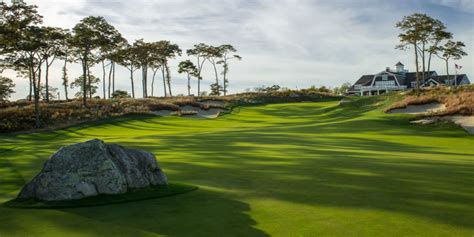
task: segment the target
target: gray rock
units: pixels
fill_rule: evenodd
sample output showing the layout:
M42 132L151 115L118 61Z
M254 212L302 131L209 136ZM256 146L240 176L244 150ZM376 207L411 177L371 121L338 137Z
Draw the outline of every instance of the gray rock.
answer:
M50 201L57 200L65 200L78 199L101 194L119 194L124 193L131 189L143 188L151 186L167 184L167 178L159 166L153 154L141 150L129 149L123 147L115 144L106 144L100 140L91 140L86 142L76 144L62 148L53 155L46 161L42 170L33 180L24 186L18 197L20 199L33 199Z

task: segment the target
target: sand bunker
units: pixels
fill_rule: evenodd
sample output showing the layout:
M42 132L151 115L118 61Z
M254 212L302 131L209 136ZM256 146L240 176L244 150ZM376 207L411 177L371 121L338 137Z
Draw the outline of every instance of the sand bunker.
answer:
M421 114L432 113L442 111L446 109L444 105L440 103L429 103L431 104L419 105L410 105L405 108L399 109L394 109L389 111L388 113L399 114Z
M442 117L434 117L424 118L419 120L413 121L410 123L417 124L423 124L423 125L436 123L442 121L449 121L454 123L460 126L464 129L470 134L474 134L474 116L446 116Z
M225 107L226 103L223 101L213 100L210 100L206 101L200 102L200 104L212 106L221 107Z
M223 109L218 109L212 108L208 110L204 110L199 107L195 107L187 105L188 106L185 106L181 107L181 111L193 111L197 113L193 115L184 115L187 117L192 117L211 118L217 118L221 112L227 111Z
M180 111L164 110L152 111L151 113L158 116L172 116L179 115L181 111L182 116L187 117L209 118L217 118L221 112L225 112L228 110L216 108L211 108L207 110L204 110L199 107L189 106L191 105L188 105L180 107Z
M464 128L468 133L473 134L474 134L474 116L448 116L450 120Z
M152 111L152 114L160 116L169 116L174 115L175 112L176 114L176 111L168 110L161 110L157 111Z

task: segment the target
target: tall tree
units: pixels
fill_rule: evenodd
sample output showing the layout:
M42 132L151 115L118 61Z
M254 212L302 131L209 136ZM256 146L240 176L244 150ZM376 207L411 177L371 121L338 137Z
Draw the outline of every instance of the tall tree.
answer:
M133 47L137 57L137 61L139 64L142 70L142 82L143 96L145 99L148 95L148 89L147 91L148 85L147 79L148 71L148 67L152 58L152 54L151 53L154 48L154 46L152 43L146 42L142 39L141 39L134 41Z
M431 66L432 58L433 54L437 54L439 52L437 52L439 44L446 40L452 39L452 33L451 33L447 31L445 26L442 22L438 22L440 23L434 26L436 27L433 27L433 30L429 38L429 40L431 44L427 49L428 54L427 71L430 72L431 70Z
M140 68L140 64L138 58L135 47L131 45L127 44L124 48L121 49L116 52L116 59L119 64L125 67L129 70L130 74L131 86L132 94L132 98L135 98L134 81L134 80L133 76L135 71Z
M439 52L436 55L440 58L445 61L447 77L449 81L449 60L453 59L454 60L458 60L462 58L463 56L467 56L467 53L462 49L466 46L465 45L464 43L460 41L456 41L448 40L443 46L439 46L439 48L435 51ZM457 81L455 77L454 80L454 85L457 85Z
M87 78L82 82L84 83L83 88L83 106L87 108L87 89L91 87L92 80L87 80L89 74L91 63L93 60L93 55L105 45L112 42L110 36L116 33L115 28L108 23L103 17L98 17L90 16L81 20L73 29L72 45L74 46L76 57L81 61L82 65L83 78ZM88 88L86 84L90 84ZM89 96L93 95L89 92Z
M19 74L19 77L28 78L29 80L29 93L28 100L31 101L33 97L33 85L31 71L27 62L27 56L25 52L18 50L18 43L17 39L20 39L22 32L29 26L38 24L42 22L42 17L38 14L35 6L21 5L23 6L16 5L8 6L3 0L0 4L0 12L1 10L0 19L0 73L5 69L11 68ZM14 60L22 58L22 62Z
M188 95L189 97L191 93L190 92L191 88L190 84L191 76L194 77L198 77L198 70L196 66L189 60L185 60L185 61L180 62L178 66L179 67L178 72L179 73L186 73L187 77L187 85Z
M162 41L155 42L154 45L155 46L157 51L156 50L158 60L161 61L162 68L162 72L166 72L166 80L168 88L169 95L172 96L171 83L171 75L169 65L169 61L170 59L174 59L178 56L181 56L182 51L177 44L173 44L169 41L162 40Z
M219 48L221 56L221 60L216 63L224 65L223 66L223 73L222 71L223 79L223 89L224 97L227 93L227 89L229 83L227 75L229 71L229 61L234 59L241 60L242 60L242 57L234 53L238 51L230 44L220 45Z
M194 45L194 48L187 50L187 55L190 56L194 56L196 59L197 74L198 84L198 95L196 96L200 96L201 94L200 86L200 82L203 78L202 77L202 72L203 66L206 61L209 61L209 56L207 52L207 49L209 46L203 43L201 43Z
M216 80L214 84L211 84L211 95L215 95L219 96L221 91L223 90L223 88L219 83L219 79L217 67L217 64L222 57L223 57L223 53L220 47L210 46L208 46L206 51L207 57L209 61L213 67L215 75L215 80Z
M50 86L49 85L49 70L51 66L57 57L63 55L63 43L66 39L67 35L66 31L60 28L54 27L44 27L44 38L45 48L44 46L42 52L45 62L45 96L44 100L48 102L50 101L49 94L50 96L49 90Z
M404 32L399 34L400 44L395 47L404 50L409 47L412 47L414 52L415 57L416 79L416 90L419 91L420 84L419 67L419 46L422 40L424 39L425 35L424 33L425 29L424 22L425 24L425 14L415 13L415 14L408 16L403 17L402 21L398 22L395 26Z
M97 55L102 67L103 76L102 74L103 94L103 98L111 98L111 86L113 87L112 90L113 92L115 90L114 85L115 84L114 67L117 60L117 56L116 52L125 46L127 43L120 33L114 27L110 25L107 29L108 33L107 37L108 37L107 41L104 41L104 44L101 45ZM110 67L109 74L108 79L109 77L108 84L108 90L106 90L107 86L106 85L106 67L108 66ZM109 62L107 65L105 62L107 59Z
M63 59L62 74L62 83L64 90L65 96L65 100L69 100L68 95L69 79L67 66L69 62L70 63L73 62L73 58L71 54L71 35L69 31L68 31L64 33L64 38L65 39L60 42L60 53L59 57L62 61Z
M46 45L43 41L45 33L44 28L37 26L42 23L42 16L38 14L36 5L28 5L22 2L9 6L2 2L0 7L2 12L0 16L0 32L2 33L0 39L0 54L4 57L5 65L9 65L9 67L21 68L28 71L33 89L35 110L35 126L40 127L39 88L41 84L41 67L44 62L44 54L41 53Z

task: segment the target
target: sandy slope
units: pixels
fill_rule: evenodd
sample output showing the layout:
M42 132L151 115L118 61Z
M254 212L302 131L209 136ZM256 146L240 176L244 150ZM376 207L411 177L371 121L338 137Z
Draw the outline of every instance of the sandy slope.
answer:
M449 119L455 123L463 127L468 133L473 134L474 134L474 116L448 116Z
M437 103L429 103L431 104L419 105L410 105L405 108L399 109L394 109L388 112L388 113L401 114L399 113L406 114L418 114L431 113L440 111L445 110L445 106L443 104Z

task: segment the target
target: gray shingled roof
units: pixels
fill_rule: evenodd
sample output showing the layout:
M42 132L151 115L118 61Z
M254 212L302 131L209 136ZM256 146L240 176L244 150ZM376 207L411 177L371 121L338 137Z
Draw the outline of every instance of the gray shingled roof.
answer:
M439 83L444 83L448 78L448 76L446 75L443 75L439 76L434 76L427 78L429 79L433 79ZM460 74L456 76L456 83L459 84L460 84L462 80L463 80L466 75L467 74ZM449 75L449 79L451 80L453 79L455 75Z

